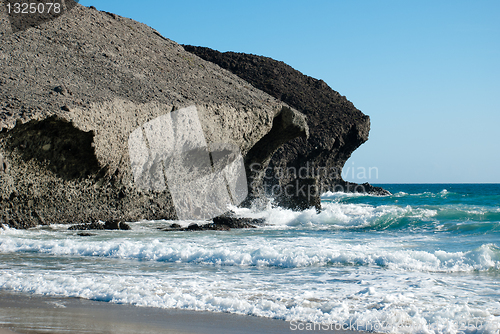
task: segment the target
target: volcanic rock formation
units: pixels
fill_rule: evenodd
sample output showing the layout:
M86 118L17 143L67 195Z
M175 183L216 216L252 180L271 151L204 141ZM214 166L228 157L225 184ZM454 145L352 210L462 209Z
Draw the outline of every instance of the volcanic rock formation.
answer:
M4 3L0 3L0 223L23 228L54 223L70 223L85 226L116 226L115 222L177 218L179 214L166 170L173 168L159 145L167 141L158 131L173 128L167 126L181 109L194 111L196 119L176 119L183 127L198 121L203 147L188 152L212 154L204 168L216 170L216 154L207 152L209 147L237 148L231 152L234 162L240 153L248 179L249 193L246 203L269 194L269 189L281 189L275 203L298 209L320 206L319 192L330 189L354 191L354 185L342 180L340 173L345 162L356 148L368 139L369 118L322 81L305 76L285 64L268 58L250 55L218 52L205 48L183 47L161 35L153 29L136 21L69 2L66 12L47 22L23 26L11 24ZM285 171L305 169L305 175L275 174L277 170ZM383 190L364 185L355 189L383 194ZM146 180L136 172L149 166ZM185 160L178 161L187 171L191 167ZM161 139L153 146L151 132ZM138 187L138 180L152 187ZM197 192L201 189L184 189L179 191ZM223 191L234 192L230 184ZM176 137L184 137L185 133L176 133ZM182 203L188 208L196 204Z
M267 151L269 155L283 142L295 136L307 136L307 126L303 115L271 96L255 88L235 75L186 51L180 46L146 25L116 15L77 5L70 11L51 21L20 31L13 32L2 2L0 11L0 222L15 227L31 227L39 224L66 223L80 224L101 221L137 221L143 219L176 219L176 213L169 190L137 189L132 171L128 139L134 130L141 129L144 124L182 108L195 106L206 143L228 143L238 148L244 158L259 141L271 133L274 120L293 119L293 134L272 132L276 144ZM265 164L269 157L264 155L253 160Z

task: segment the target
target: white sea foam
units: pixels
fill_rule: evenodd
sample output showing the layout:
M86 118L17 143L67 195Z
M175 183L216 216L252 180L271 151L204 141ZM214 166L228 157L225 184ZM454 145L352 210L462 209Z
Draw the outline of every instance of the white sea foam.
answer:
M298 212L281 208L269 208L263 211L255 212L249 209L232 208L240 217L261 218L266 219L266 223L269 224L268 228L298 227L312 229L344 229L342 230L366 228L371 227L376 229L380 228L384 229L404 218L411 218L415 219L428 220L438 214L438 210L423 208L413 208L410 206L403 207L391 205L374 206L365 204L348 204L333 202L322 203L322 210L318 214L314 208Z
M360 243L347 244L331 237L300 237L263 240L259 237L249 235L242 240L237 236L222 239L217 235L194 238L171 238L165 237L145 238L139 237L135 240L128 237L124 238L115 235L104 239L101 235L95 238L67 237L55 239L49 237L36 239L32 238L0 238L0 253L20 253L43 254L58 256L70 256L93 257L146 261L233 266L275 267L286 268L298 268L314 266L349 265L376 266L385 267L396 270L430 272L464 272L500 270L500 250L495 244L486 244L474 250L456 252L407 250L403 248L394 240L375 241Z
M335 192L327 191L321 195L321 199L324 200L335 200L347 198L366 197L375 196L377 195L373 195L364 193L355 193Z
M245 270L228 272L221 270L206 271L202 269L177 267L175 271L168 270L156 271L154 275L136 272L132 269L113 269L108 267L101 271L85 272L66 270L5 270L0 277L0 288L37 294L79 297L116 303L123 303L141 306L227 312L277 318L291 321L295 320L329 324L355 325L358 329L375 330L370 326L379 326L377 332L413 332L458 333L467 318L467 325L475 324L478 331L492 334L500 328L498 315L485 310L500 310L500 304L492 299L487 300L482 296L485 292L472 282L455 282L438 278L434 275L411 274L403 276L393 272L363 270L349 271L344 270L290 271L274 274L268 272ZM464 289L463 283L467 283L468 287ZM457 300L450 305L449 300Z

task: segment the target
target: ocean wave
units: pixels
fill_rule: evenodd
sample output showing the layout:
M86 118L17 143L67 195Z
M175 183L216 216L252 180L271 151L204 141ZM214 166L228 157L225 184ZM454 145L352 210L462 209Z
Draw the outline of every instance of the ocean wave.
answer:
M321 195L321 199L324 200L335 200L349 198L355 198L368 197L377 196L365 193L353 193L339 192L335 192L327 191Z
M389 230L432 232L453 232L476 233L482 234L490 232L500 231L500 207L459 204L451 204L439 205L433 204L409 205L404 202L400 203L396 201L376 205L363 203L353 203L337 201L328 201L322 202L322 210L318 213L314 208L298 212L277 207L269 207L265 210L255 212L249 209L232 208L240 217L259 218L264 218L269 228L297 228L317 230L372 230L376 231Z
M426 198L437 198L435 197L445 198L451 196L461 195L457 193L448 191L447 189L443 189L438 192L429 192L429 191L417 193L408 193L403 191L399 191L393 194L388 196L383 196L386 198L395 198L408 197L419 198L417 197ZM324 200L334 200L354 198L364 198L362 197L371 198L379 198L380 196L364 193L355 193L333 192L329 191L322 194L321 198Z
M437 214L437 210L424 208L414 208L410 206L383 205L375 206L367 204L361 204L329 202L323 202L322 209L319 213L314 209L310 209L298 212L277 207L271 207L266 210L257 212L247 209L233 208L239 217L256 218L264 218L269 228L297 227L315 230L322 230L326 229L331 230L356 230L367 229L372 230L399 229L407 227L411 227L416 223L423 221L428 221Z
M247 266L264 267L299 268L314 266L376 266L405 271L444 272L498 271L500 267L500 249L494 244L485 244L477 249L463 252L423 251L399 249L395 246L388 247L389 241L379 244L332 244L332 240L328 238L299 237L292 240L271 240L264 243L259 239L248 236L245 240L231 239L223 241L208 237L188 239L164 238L152 238L136 240L113 238L102 241L87 237L87 239L69 238L63 240L11 238L0 240L0 254L17 253L33 253L63 256L96 257L158 262L215 265L249 267Z
M428 192L428 191L420 193L413 193L399 192L394 195L394 197L404 197L425 198L446 198L450 196L455 196L460 194L457 193L448 191L447 189L442 189L441 191L437 192Z
M456 221L491 221L500 222L500 208L496 207L475 206L467 205L443 205L445 206L440 206L436 216L436 218L441 220Z

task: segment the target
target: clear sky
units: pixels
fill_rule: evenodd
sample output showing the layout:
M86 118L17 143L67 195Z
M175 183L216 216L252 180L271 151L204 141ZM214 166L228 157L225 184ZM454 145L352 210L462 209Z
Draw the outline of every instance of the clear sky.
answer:
M285 62L305 74L323 80L371 118L370 139L354 153L344 169L346 180L375 183L500 183L500 1L426 0L422 1L380 0L237 1L93 0L82 0L81 4L125 16L150 25L166 37L179 43L204 46L221 51L235 51L267 56Z

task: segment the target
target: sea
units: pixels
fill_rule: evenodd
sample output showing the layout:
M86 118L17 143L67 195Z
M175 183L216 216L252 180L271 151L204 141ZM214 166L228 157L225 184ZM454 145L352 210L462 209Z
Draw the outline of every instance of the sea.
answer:
M267 225L252 229L234 229L230 231L162 231L157 229L171 225L172 220L130 222L131 231L92 231L90 236L81 236L62 224L23 230L0 228L0 290L31 295L76 297L105 302L157 308L212 311L288 320L292 330L305 329L307 324L321 324L321 328L365 330L380 333L500 333L500 184L387 184L382 186L394 195L388 196L336 193L323 193L321 213L313 209L297 212L272 206L259 210L232 208L239 217L265 218ZM180 221L181 225L187 226L193 221Z

